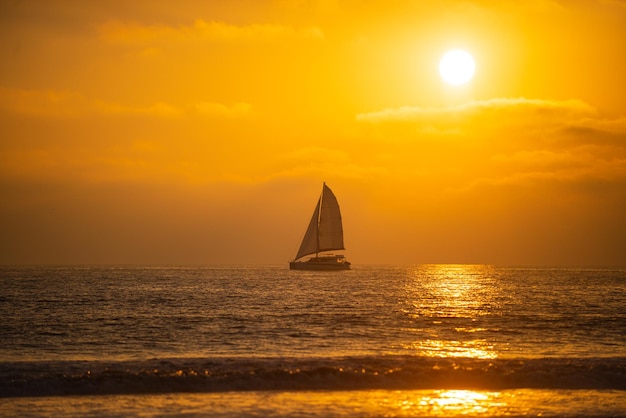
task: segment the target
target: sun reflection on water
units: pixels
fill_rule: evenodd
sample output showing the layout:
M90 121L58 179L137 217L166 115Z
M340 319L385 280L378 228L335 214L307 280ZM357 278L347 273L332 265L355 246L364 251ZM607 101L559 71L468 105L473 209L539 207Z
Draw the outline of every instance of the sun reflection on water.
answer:
M436 391L430 395L424 396L420 399L419 404L422 410L427 409L430 413L435 415L455 413L461 412L468 415L475 414L483 414L488 411L493 401L497 397L497 393L483 392L479 392L468 390L442 390Z
M428 265L417 268L413 273L413 279L407 283L406 290L407 299L404 312L410 320L407 330L414 338L403 343L403 348L422 356L443 357L496 358L498 354L491 336L497 331L484 324L487 317L492 314L498 302L498 288L495 282L493 267L482 265Z
M212 393L181 393L126 395L108 395L63 397L7 398L0 403L0 415L5 416L118 416L140 417L153 416L158 411L159 416L220 416L225 417L246 416L371 417L470 417L535 416L624 416L623 412L626 408L626 397L619 391L543 390L519 389L502 391L444 390L384 390L298 391L255 391Z
M463 357L481 359L491 359L499 357L493 345L483 340L458 341L454 340L423 340L406 345L405 348L410 349L418 355L433 357Z
M471 390L435 390L433 391L417 391L397 392L385 399L381 404L387 409L395 411L391 416L493 416L492 413L497 411L501 412L507 409L507 403L500 392L475 391Z

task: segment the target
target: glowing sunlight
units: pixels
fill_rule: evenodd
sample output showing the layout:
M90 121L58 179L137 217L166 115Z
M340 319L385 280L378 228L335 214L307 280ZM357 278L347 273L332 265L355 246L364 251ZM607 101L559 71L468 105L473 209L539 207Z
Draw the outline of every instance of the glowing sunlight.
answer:
M439 71L443 80L449 84L454 85L461 85L470 81L474 75L475 71L475 63L473 57L468 52L461 50L450 50L441 59L439 65Z

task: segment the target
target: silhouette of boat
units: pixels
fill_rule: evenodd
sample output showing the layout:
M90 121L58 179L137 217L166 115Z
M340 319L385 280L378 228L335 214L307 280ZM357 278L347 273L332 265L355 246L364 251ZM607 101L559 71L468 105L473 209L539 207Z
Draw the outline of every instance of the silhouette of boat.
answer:
M346 259L344 255L334 254L319 254L324 252L336 250L344 250L342 220L338 201L329 187L324 182L322 193L319 199L295 259L290 262L290 269L295 270L349 270L351 265ZM311 254L316 254L305 261L299 260Z

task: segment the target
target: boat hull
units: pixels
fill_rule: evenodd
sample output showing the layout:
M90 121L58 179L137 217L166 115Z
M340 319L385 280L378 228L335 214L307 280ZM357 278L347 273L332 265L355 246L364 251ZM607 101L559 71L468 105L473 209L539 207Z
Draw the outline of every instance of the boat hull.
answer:
M325 271L331 271L350 270L350 265L345 263L343 264L320 263L302 262L297 262L293 261L295 262L290 262L290 270L302 270Z
M290 262L290 270L305 270L328 271L350 270L351 263L345 260L344 256L323 256L321 257L313 257L306 261L294 261Z

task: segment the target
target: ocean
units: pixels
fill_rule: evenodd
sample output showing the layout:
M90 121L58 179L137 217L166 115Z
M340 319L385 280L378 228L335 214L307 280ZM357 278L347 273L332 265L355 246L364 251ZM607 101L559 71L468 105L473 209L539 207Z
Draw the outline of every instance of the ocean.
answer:
M0 266L0 416L257 417L565 416L581 417L626 416L626 268L499 267L480 265L354 266L353 270L338 272L291 271L282 266L175 266L157 267L123 266Z

